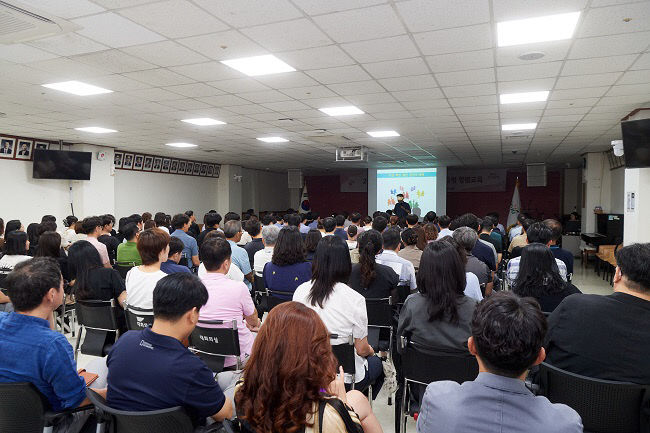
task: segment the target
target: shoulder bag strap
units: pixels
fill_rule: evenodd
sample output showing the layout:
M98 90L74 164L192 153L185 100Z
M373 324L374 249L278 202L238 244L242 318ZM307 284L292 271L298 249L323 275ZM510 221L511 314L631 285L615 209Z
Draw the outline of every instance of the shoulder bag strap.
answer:
M346 429L348 433L363 433L363 430L361 426L353 421L349 413L347 408L342 401L337 398L327 399L327 404L330 404L338 413L342 419L345 425Z

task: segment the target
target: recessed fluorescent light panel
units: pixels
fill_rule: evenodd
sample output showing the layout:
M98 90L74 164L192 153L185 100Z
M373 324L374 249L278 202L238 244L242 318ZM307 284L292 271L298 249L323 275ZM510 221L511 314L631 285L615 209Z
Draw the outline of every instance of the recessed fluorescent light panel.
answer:
M537 123L523 123L519 124L506 124L502 125L502 130L505 131L513 131L528 130L532 130L536 128Z
M295 71L294 68L272 55L261 55L263 56L258 56L235 59L220 61L224 64L249 76L256 76L272 74Z
M167 146L175 147L180 148L188 148L197 147L197 145L189 143L183 142L174 142L170 143L166 143Z
M98 94L112 93L113 91L96 86L81 82L77 81L65 81L67 82L62 82L46 84L41 85L44 87L53 89L73 94L80 96L86 96Z
M276 143L287 142L290 140L280 137L261 137L256 139L267 143Z
M354 106L344 106L340 107L321 108L318 110L331 116L344 116L349 115L364 114L364 112L358 108Z
M83 127L79 128L75 128L75 130L86 132L103 134L101 133L111 133L118 132L118 131L101 127Z
M190 123L191 124L201 126L203 126L222 125L227 123L215 119L209 118L194 118L192 119L183 119L182 122Z
M570 39L573 35L577 23L581 12L572 12L568 13L526 19L507 21L497 23L498 46L501 47L535 43L540 42Z
M400 136L400 134L393 130L387 130L385 131L368 131L367 134L375 138L391 137L395 137Z
M503 104L520 103L535 102L539 102L546 101L549 95L549 91L537 91L535 92L526 92L520 93L500 94L500 103Z

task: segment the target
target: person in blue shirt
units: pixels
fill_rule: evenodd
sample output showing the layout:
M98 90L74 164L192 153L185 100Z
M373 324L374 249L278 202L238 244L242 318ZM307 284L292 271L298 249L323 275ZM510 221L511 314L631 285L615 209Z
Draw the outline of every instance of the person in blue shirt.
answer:
M552 235L550 247L552 254L558 259L565 263L567 270L567 274L573 274L574 257L570 251L564 249L557 245L562 236L562 226L560 222L554 219L548 219L543 221L543 224L550 228Z
M64 295L63 281L57 260L47 257L39 257L18 264L2 283L13 303L15 312L9 313L0 313L0 383L30 382L46 397L52 411L60 411L90 404L86 396L86 385L83 377L78 375L72 348L64 335L53 330L53 312L62 304ZM86 411L65 418L57 428L57 432L79 432L90 415ZM105 374L93 384L99 394L106 396L105 382ZM101 373L100 365L104 361L100 358L85 369L90 372Z
M197 276L185 273L175 273L159 280L153 292L154 321L152 327L136 331L130 331L120 337L108 355L108 380L107 405L115 409L129 411L153 411L178 406L184 407L195 426L203 425L208 417L218 422L231 417L233 412L232 400L227 398L214 378L214 374L202 360L187 349L184 343L195 328L199 318L199 310L208 302L208 292Z
M334 235L340 237L342 240L347 241L349 237L344 227L345 221L346 219L344 215L338 215L334 218L336 222L336 227L334 231Z
M249 257L247 251L236 244L241 240L242 234L242 226L240 221L236 220L230 220L224 224L224 234L230 245L232 250L232 254L231 259L233 264L234 264L241 270L245 277L244 282L250 290L252 289L253 275Z
M395 205L394 210L393 208L393 213L400 218L404 218L409 214L411 213L411 208L409 204L404 201L404 195L400 193L401 194L397 194L397 197L398 201Z
M273 291L277 291L286 293L286 295L274 295L284 300L291 300L296 289L299 285L312 279L312 269L311 262L306 261L305 256L305 249L299 229L292 226L280 230L273 252L272 260L264 266L263 274L266 287Z
M181 255L184 248L184 244L179 238L171 236L169 246L168 261L161 263L161 271L167 274L171 274L179 272L191 273L190 269L186 266L183 266L178 264L182 256Z
M179 239L183 242L184 246L181 256L187 259L187 267L190 268L193 266L198 267L200 264L198 253L198 245L195 238L187 234L190 227L190 218L184 214L176 214L172 220L172 226L176 230L170 235Z

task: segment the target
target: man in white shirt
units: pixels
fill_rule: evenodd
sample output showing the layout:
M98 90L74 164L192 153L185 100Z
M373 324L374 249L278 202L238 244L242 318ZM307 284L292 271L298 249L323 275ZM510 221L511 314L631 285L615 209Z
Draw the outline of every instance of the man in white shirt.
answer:
M451 218L447 215L443 215L438 218L438 223L441 229L440 229L437 240L439 240L445 237L446 236L453 236L453 230L448 229L451 222Z
M336 228L336 220L332 217L328 217L322 220L322 221L324 232L321 236L330 236L334 235L334 232Z
M523 222L526 218L526 217L523 213L519 213L517 217L517 221L515 226L510 229L509 234L508 232L510 243L515 238L513 237L520 235L522 232L523 228L522 226Z
M254 256L254 271L256 276L261 277L263 273L264 266L271 261L273 253L274 246L277 240L280 229L276 226L271 224L262 228L262 241L264 245L264 249L256 252Z
M104 267L109 268L111 267L107 246L96 239L103 233L102 226L102 221L100 217L92 216L84 219L82 223L82 228L87 236L86 240L94 246L98 251L103 263Z
M414 266L411 262L397 255L400 249L400 233L399 229L394 227L385 230L382 234L384 251L380 254L376 256L376 263L386 265L392 268L399 275L400 281L400 285L409 286L411 290L415 290L417 286Z

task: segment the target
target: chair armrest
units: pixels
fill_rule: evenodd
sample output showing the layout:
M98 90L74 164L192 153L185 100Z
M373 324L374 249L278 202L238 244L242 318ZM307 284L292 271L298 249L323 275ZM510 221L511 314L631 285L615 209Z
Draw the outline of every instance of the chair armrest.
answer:
M52 426L57 424L62 421L62 419L71 414L88 410L93 410L94 407L91 403L90 405L80 406L76 408L69 409L58 412L50 411L46 411L44 414L45 426Z

